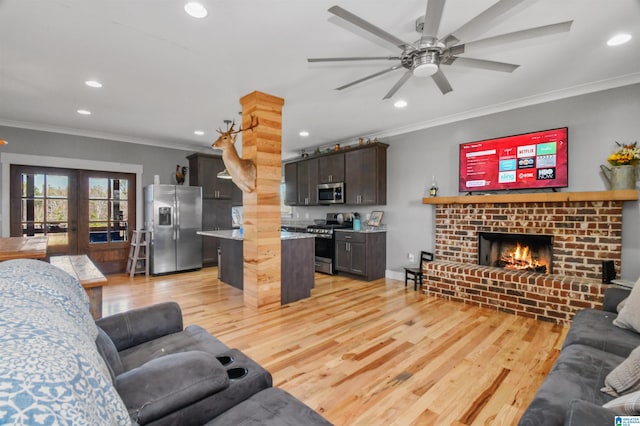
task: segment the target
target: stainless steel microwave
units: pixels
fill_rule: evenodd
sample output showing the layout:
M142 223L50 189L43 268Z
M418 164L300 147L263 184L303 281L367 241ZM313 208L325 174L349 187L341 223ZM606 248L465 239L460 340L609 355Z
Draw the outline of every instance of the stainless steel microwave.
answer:
M318 204L337 204L345 202L344 195L344 182L338 182L335 183L318 184L317 188Z

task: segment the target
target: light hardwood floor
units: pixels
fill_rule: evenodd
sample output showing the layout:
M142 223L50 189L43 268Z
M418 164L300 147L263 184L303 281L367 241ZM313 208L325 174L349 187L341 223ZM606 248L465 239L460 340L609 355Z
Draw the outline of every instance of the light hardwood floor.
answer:
M430 297L405 287L403 282L389 279L364 282L341 277L316 274L316 285L311 298L259 313L244 307L241 291L218 281L216 268L206 268L200 271L153 277L136 276L133 280L126 274L109 275L109 284L103 290L103 316L162 301L175 300L182 306L185 324L199 324L231 347L241 349L273 374L274 385L285 389L318 411L335 425L511 425L516 423L556 359L567 330L560 326Z

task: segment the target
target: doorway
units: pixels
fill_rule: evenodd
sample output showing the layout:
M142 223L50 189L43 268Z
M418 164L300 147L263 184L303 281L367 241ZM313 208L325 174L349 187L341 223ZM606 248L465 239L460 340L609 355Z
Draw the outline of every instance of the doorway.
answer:
M131 173L123 173L29 166L11 165L10 178L10 236L48 235L48 256L59 255L87 254L103 273L124 272L128 255L130 230L135 229L136 219L136 175Z

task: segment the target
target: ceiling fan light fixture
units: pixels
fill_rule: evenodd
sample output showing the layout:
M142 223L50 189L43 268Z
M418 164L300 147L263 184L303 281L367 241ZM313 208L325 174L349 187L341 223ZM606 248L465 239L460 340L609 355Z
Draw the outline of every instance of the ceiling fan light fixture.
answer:
M414 58L412 70L415 77L429 77L435 74L439 69L436 56L433 52L426 52Z
M433 63L423 63L413 67L413 75L416 77L429 77L433 75L437 72L439 68L437 64Z

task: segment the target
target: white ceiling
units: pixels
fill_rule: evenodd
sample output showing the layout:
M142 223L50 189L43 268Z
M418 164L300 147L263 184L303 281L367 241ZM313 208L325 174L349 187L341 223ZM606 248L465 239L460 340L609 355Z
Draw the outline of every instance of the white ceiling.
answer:
M391 62L308 64L307 57L395 55L399 50L326 12L335 3L406 41L418 40L413 21L425 12L426 0L203 0L210 14L199 21L185 14L180 0L0 0L0 124L195 150L207 151L224 119L238 118L239 98L255 90L284 98L283 123L283 156L298 154L300 149L376 136L383 137L458 119L595 90L640 82L640 0L532 0L529 6L510 16L481 37L574 19L570 33L488 49L467 56L522 65L511 74L458 67L442 67L455 91L443 96L431 79L411 78L390 101L381 99L403 73L401 69L342 91L334 88L395 64ZM445 7L439 36L448 34L491 5L496 0L449 0ZM606 47L606 40L620 31L631 33L634 38L624 46ZM87 79L98 79L105 87L93 90L83 84ZM396 99L405 99L409 106L401 110L392 107ZM83 117L75 111L84 107L93 113ZM302 129L311 132L307 139L297 135ZM205 130L205 136L193 135L195 129Z

